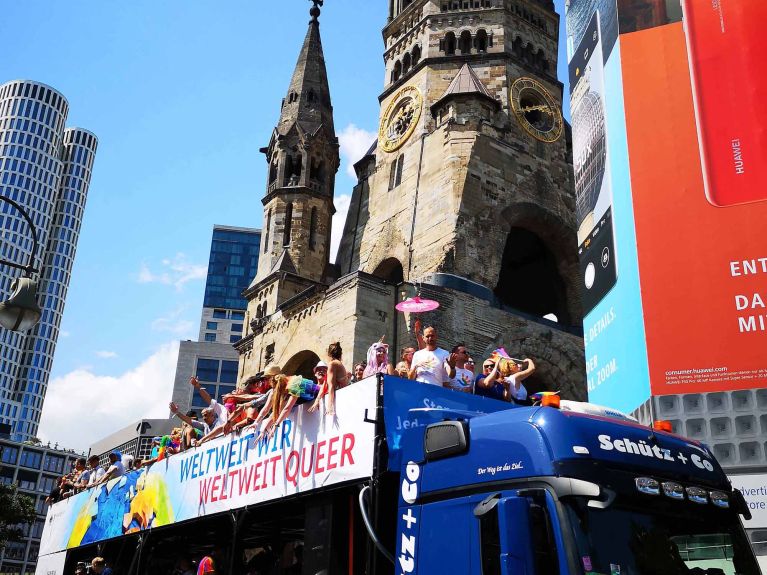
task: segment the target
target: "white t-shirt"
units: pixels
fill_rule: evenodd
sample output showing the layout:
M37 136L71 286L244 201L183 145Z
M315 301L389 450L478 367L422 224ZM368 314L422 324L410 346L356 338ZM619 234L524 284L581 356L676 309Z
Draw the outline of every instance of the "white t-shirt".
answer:
M425 348L414 353L411 365L418 366L416 370L416 381L429 384L442 386L444 382L448 382L450 380L445 364L446 361L450 355L448 351L437 347L433 352Z
M227 410L223 405L219 403L214 399L212 399L209 406L213 411L216 416L216 420L212 428L215 428L222 425L226 424L229 414Z
M518 389L517 389L515 384L517 375L515 374L505 378L505 380L511 384L509 389L511 398L518 401L523 401L527 399L527 391L523 384L520 381Z
M456 374L454 378L450 380L449 387L455 390L467 393L473 393L474 374L470 371L464 368L460 368L456 367Z
M100 466L90 471L89 481L88 482L88 486L92 486L96 484L104 476L105 472L104 468Z

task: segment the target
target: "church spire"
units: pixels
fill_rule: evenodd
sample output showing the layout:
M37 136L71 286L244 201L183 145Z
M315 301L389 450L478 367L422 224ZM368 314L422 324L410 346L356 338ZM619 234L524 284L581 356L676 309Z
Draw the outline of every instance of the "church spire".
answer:
M335 136L329 87L319 28L320 7L324 4L322 0L311 0L314 4L310 10L311 18L305 39L293 74L277 128L280 134L285 135L295 124L299 124L304 132L313 133L322 126L328 131L331 137Z

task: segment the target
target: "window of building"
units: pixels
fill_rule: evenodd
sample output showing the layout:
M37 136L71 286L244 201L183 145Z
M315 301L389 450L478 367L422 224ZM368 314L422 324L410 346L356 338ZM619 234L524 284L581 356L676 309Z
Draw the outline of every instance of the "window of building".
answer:
M209 382L214 382L218 381L219 360L212 359L198 358L197 365L196 376L199 380ZM206 334L206 342L207 340L207 335L216 335L214 334Z
M472 39L470 31L463 31L460 36L459 41L459 49L462 54L470 54L471 52Z
M220 383L226 383L235 384L237 380L238 361L229 361L225 360L221 362L221 370Z
M448 32L442 42L442 48L446 55L454 55L456 51L456 35L452 32Z
M39 482L38 488L40 492L45 493L49 493L54 487L56 483L56 479L51 477L46 476L42 476Z
M222 319L226 319L227 315L226 310L218 309L214 309L213 313L213 317L215 318Z
M64 458L60 456L52 455L46 455L44 461L43 470L48 471L59 474L63 473L64 465Z
M243 324L232 324L231 327L231 331L233 332L242 333L243 329Z
M207 342L215 342L216 340L216 334L214 333L205 333L204 340Z
M217 322L209 321L207 322L206 323L206 329L209 330L214 330L218 329L218 324Z
M283 246L287 246L290 245L291 237L292 219L293 203L288 203L286 207L284 224L283 239Z
M232 311L231 314L231 319L234 320L244 320L245 314L244 312L240 311Z
M234 343L240 340L242 336L238 335L230 335L230 343Z
M21 454L20 465L22 466L36 469L40 469L42 462L42 454L41 452L24 449Z
M404 163L404 154L401 154L391 165L390 172L389 187L389 191L397 187L401 184L403 167Z
M3 463L11 465L15 465L17 461L19 450L15 447L4 445L0 448L0 459Z

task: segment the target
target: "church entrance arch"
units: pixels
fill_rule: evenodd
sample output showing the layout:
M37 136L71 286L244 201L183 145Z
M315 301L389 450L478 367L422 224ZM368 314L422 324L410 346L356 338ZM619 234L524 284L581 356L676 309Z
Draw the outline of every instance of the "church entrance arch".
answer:
M373 275L393 284L398 285L404 281L404 274L403 267L400 261L393 257L391 257L384 260L378 265L373 273Z
M311 350L304 350L294 355L286 362L282 368L282 373L289 375L299 375L307 379L314 379L313 369L320 360L319 356Z
M559 273L556 257L537 234L522 227L512 227L508 234L497 284L494 291L502 303L523 312L540 317L552 314L561 322L569 317L567 305L566 287Z

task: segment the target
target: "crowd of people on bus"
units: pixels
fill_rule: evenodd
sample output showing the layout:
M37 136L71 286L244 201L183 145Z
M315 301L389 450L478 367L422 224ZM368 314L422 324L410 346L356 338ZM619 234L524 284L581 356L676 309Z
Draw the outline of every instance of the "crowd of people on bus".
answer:
M481 368L475 374L475 361L463 343L456 344L448 351L439 347L437 329L428 326L422 333L416 324L417 348L408 346L401 349L399 360L395 365L383 337L368 348L366 361L357 363L350 371L343 365L341 344L335 341L326 350L326 357L314 366L312 379L299 374L285 373L277 364L270 364L261 372L247 379L242 387L217 399L211 396L195 376L190 379L190 384L207 405L199 414L193 410L182 413L174 402L169 403L171 413L181 419L181 426L173 428L170 434L153 438L150 456L144 460L113 451L108 455L109 463L101 466L97 455L77 459L71 472L61 478L48 497L48 502L52 503L120 476L128 471L146 466L207 442L219 436L251 428L258 439L270 438L297 405L308 404L308 412L315 412L323 408L326 415L335 415L336 390L376 375L394 375L420 383L439 386L462 392L520 404L528 403L527 391L522 382L536 370L532 359L516 360L498 349L482 362Z

